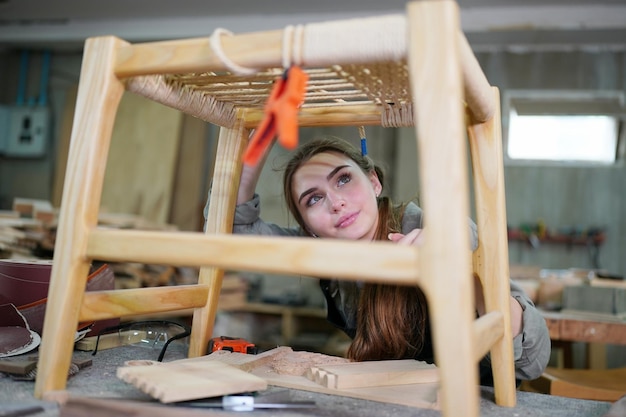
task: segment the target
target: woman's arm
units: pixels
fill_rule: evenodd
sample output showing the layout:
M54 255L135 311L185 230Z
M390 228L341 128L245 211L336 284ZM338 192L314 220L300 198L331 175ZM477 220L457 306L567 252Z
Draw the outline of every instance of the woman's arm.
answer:
M299 228L287 228L274 224L264 222L260 217L260 197L255 192L256 187L264 165L269 154L269 148L265 154L261 156L257 165L253 166L243 164L239 187L237 193L237 198L232 231L235 234L267 235L284 236L297 236L302 234ZM211 190L209 190L206 204L204 209L205 225L211 198Z
M269 146L265 153L261 157L256 165L252 166L245 164L243 164L237 196L237 205L243 204L251 200L254 196L257 184L271 148Z
M523 310L521 304L511 295L510 306L510 310L512 334L514 338L521 333L523 326ZM483 316L486 312L483 289L479 279L476 275L474 278L474 289L476 310L479 316Z
M521 288L516 284L510 281L510 288L511 296L510 305L514 355L514 359L516 378L526 380L536 379L542 374L548 363L551 352L551 343L547 326L544 318ZM476 308L479 315L485 314L483 291L479 278L474 277L475 289Z
M511 301L512 306L518 306L522 311L521 327L519 333L514 337L513 341L516 377L520 379L525 379L529 380L538 378L544 371L550 358L551 350L551 342L546 322L543 316L523 290L523 289L513 282L510 282L511 296L516 301Z

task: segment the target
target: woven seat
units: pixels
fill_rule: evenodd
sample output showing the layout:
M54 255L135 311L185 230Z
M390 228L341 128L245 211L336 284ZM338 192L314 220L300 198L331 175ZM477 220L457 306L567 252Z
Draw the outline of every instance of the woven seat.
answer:
M460 28L457 3L447 0L409 2L406 16L386 16L297 26L274 31L230 35L221 30L206 38L132 44L110 35L86 40L67 168L52 273L35 390L36 397L65 388L76 322L194 308L189 357L204 356L212 332L224 270L242 270L421 286L428 299L436 356L441 378L441 407L444 416L476 416L480 413L477 362L490 351L498 405L515 405L515 384L511 333L508 259L498 91L487 82ZM232 224L243 153L251 130L259 124L271 84L291 64L300 65L310 76L305 101L298 115L299 126L416 126L421 200L429 233L421 248L378 242L231 235ZM108 147L119 101L125 89L221 126L205 233L103 229L96 226ZM202 267L197 285L133 289L88 293L84 291L89 264L93 259ZM472 257L467 236L469 197L466 131L471 151L479 246ZM487 313L475 321L473 273L482 279Z

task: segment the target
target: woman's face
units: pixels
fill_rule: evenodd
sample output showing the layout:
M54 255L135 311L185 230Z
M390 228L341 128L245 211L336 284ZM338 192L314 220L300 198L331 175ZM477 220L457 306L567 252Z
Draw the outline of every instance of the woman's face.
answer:
M333 152L318 153L300 166L293 176L292 190L299 211L310 232L320 237L356 240L373 240L378 222L377 198L383 187L374 171L366 174L353 160L344 155Z

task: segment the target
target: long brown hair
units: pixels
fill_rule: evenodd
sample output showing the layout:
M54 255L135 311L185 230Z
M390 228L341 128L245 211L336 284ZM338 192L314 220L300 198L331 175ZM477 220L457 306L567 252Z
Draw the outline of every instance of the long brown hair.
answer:
M347 358L356 361L413 358L422 351L426 326L427 306L424 294L418 287L370 283L366 283L361 290L357 312L357 327L355 336L347 353ZM311 235L298 209L292 189L293 176L301 165L317 154L327 152L334 152L342 154L353 160L367 174L375 171L384 190L384 172L372 159L361 154L359 150L348 142L332 136L326 136L312 141L300 147L286 165L283 180L283 186L286 203L293 217L304 231ZM403 205L394 206L389 197L378 197L379 217L375 240L386 240L389 232L401 232Z

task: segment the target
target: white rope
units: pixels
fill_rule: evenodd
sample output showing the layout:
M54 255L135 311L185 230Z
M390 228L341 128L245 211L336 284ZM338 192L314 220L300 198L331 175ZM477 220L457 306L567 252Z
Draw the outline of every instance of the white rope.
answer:
M282 45L282 65L285 70L290 67L292 63L292 51L294 44L293 34L294 30L294 25L289 25L284 28L283 32Z
M304 26L302 36L295 36L291 48L298 53L292 53L293 61L306 66L322 66L334 64L338 62L349 63L364 63L384 60L395 61L402 59L406 56L406 17L402 15L388 15L384 16L343 20L319 23L312 23ZM293 56L301 55L300 59Z
M381 126L386 127L407 127L414 126L413 111L412 103L408 102L392 106L384 105L381 113Z
M292 43L293 47L293 64L300 66L302 65L303 46L303 42L305 26L303 25L297 25L294 32L294 39Z
M304 32L304 25L289 25L284 28L283 34L282 51L282 66L286 69L293 65L300 66L302 65L302 40Z
M234 34L226 29L220 28L216 28L210 37L210 45L213 51L220 60L229 70L229 71L238 75L250 75L254 74L258 71L255 69L243 67L235 63L226 56L222 48L221 41L221 36L224 34L231 36Z

